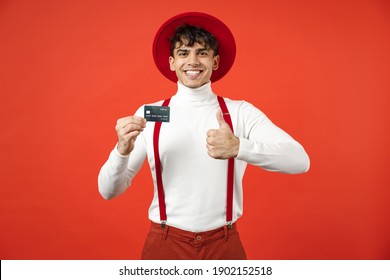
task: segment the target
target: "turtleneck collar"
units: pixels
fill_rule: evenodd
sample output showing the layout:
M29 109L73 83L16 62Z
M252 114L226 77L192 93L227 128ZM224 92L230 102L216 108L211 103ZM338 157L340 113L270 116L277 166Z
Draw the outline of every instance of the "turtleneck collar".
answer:
M211 82L207 83L202 86L198 88L190 88L185 86L179 82L177 83L178 87L178 90L176 94L176 97L181 100L188 102L201 102L210 101L214 99L215 99L215 95L212 91L211 86Z

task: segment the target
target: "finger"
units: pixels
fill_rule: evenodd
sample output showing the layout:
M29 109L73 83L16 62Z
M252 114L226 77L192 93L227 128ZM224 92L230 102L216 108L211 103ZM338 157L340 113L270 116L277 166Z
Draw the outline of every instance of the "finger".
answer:
M122 121L133 120L138 122L138 121L142 122L146 121L143 117L137 116L125 116L127 117L120 118L119 117L118 122Z
M216 116L218 122L220 126L220 127L224 124L226 124L226 121L224 119L223 114L221 110L222 109L218 109Z
M129 131L134 131L138 130L139 131L143 131L145 127L142 125L132 123L128 124L121 129Z
M214 139L211 137L207 137L206 139L207 147L208 147L214 144Z
M217 152L212 150L208 150L208 155L213 158L215 159L219 159L220 157L220 156Z
M211 129L207 131L207 135L208 137L212 137L216 135L217 131L216 129Z
M117 132L117 133L122 130L125 129L125 131L129 131L129 128L131 131L132 126L137 130L142 129L146 127L146 119L145 122L138 120L134 119L131 117L127 118L125 118L120 120L119 119L115 128Z
M206 144L207 152L210 157L213 157L213 150L212 152L213 147L209 144Z
M119 128L117 130L118 137L122 138L126 136L128 134L134 131L142 132L144 128L138 125L130 124L125 127Z
M131 141L131 140L135 141L137 137L138 136L139 136L141 132L139 131L134 131L130 132L123 137L125 141Z
M206 147L208 151L214 153L217 149L218 148L211 144L206 144Z
M125 117L117 120L117 126L119 127L123 127L128 126L126 125L133 123L131 124L135 124L146 127L145 126L146 124L146 119L142 118L143 117L133 116L128 116L130 117Z

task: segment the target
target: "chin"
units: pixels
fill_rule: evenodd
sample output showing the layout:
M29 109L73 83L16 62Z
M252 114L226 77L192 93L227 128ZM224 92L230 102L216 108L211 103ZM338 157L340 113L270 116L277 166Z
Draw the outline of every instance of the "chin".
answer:
M197 88L202 86L208 83L209 81L205 82L188 82L184 83L182 82L183 85L189 88Z

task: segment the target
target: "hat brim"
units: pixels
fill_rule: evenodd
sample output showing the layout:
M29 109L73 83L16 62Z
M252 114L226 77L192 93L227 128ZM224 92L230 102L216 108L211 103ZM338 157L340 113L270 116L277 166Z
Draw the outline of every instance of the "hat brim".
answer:
M220 79L228 73L234 63L236 51L236 44L232 33L224 23L218 19L208 14L196 12L189 12L174 16L165 22L160 28L155 36L152 49L154 61L158 69L165 77L176 83L178 79L175 72L171 71L169 63L170 51L170 43L169 39L173 37L176 29L179 25L187 24L199 27L209 32L214 35L218 42L218 53L220 57L220 60L218 69L214 70L210 79L214 82Z

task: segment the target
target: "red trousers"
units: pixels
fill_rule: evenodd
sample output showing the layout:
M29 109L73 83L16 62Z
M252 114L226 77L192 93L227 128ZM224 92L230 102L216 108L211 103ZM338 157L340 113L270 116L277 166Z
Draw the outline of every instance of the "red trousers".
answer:
M225 260L229 259L234 260L246 260L246 255L238 233L236 224L233 224L231 230L226 226L213 230L197 233L186 231L170 226L166 225L164 230L159 224L152 222L150 230L146 238L142 253L141 259L146 260Z

